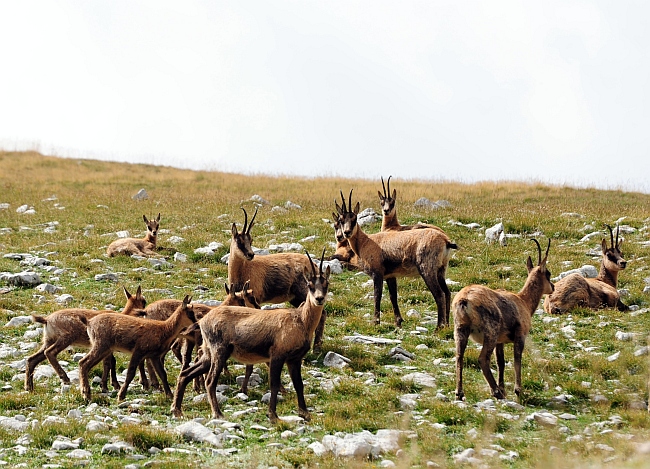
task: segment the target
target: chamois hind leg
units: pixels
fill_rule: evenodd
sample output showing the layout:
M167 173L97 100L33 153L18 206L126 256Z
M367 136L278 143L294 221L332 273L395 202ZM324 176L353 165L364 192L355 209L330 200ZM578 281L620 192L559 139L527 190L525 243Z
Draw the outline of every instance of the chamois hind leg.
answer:
M506 395L504 377L505 362L504 351L504 343L497 343L495 350L496 351L496 355L498 371L498 387L504 398Z
M112 383L114 388L119 389L119 384L117 380L116 369L116 360L113 354L111 354L103 360L103 370L101 380L101 393L108 393L108 381L110 375Z
M437 279L441 289L445 298L445 307L446 305L445 314L445 320L444 324L449 326L450 322L451 300L451 293L446 282L446 269L441 269L438 273Z
M285 361L284 357L272 357L269 364L269 378L271 391L271 395L269 403L268 417L273 425L279 421L276 410L277 404L277 394L278 394L281 382L281 371Z
M70 380L66 373L63 369L58 361L57 356L71 344L67 341L57 341L45 349L44 353L48 361L59 377L64 384L70 384Z
M25 383L24 387L26 391L33 391L34 387L34 378L33 378L35 367L40 363L46 359L45 350L48 347L44 344L37 352L29 357L26 362Z
M156 375L155 369L152 363L151 359L146 359L144 361L146 365L147 372L149 376L150 387L154 389L159 391L160 389L160 384Z
M182 402L185 390L190 381L194 380L199 376L210 371L211 361L208 355L204 355L197 363L181 371L178 378L177 385L174 395L172 405L170 410L175 417L179 417L183 415L181 410Z
M383 276L376 273L373 277L374 293L374 320L375 324L380 324L381 299L383 292Z
M400 313L399 307L397 299L398 296L397 291L397 281L394 277L385 279L389 292L389 297L392 305L395 318L395 322L397 327L401 327L402 325L403 319Z
M84 398L88 401L91 399L91 391L89 383L89 371L96 365L111 354L110 348L96 347L98 348L93 347L88 354L81 359L79 363L79 388Z
M304 386L301 374L301 368L302 358L286 362L289 373L295 390L297 395L298 405L298 415L306 421L310 421L311 417L306 405L304 394Z
M216 393L216 389L219 377L227 360L232 352L232 348L221 344L217 345L211 353L210 367L205 379L206 388L209 402L212 410L212 418L222 418L223 416L220 410Z
M447 310L447 300L436 274L418 265L419 272L425 283L432 294L436 303L438 312L437 323L437 330L449 323L445 320L449 317L449 313Z
M515 382L515 386L514 391L517 396L520 397L521 391L521 370L522 356L525 344L525 336L515 337L513 344L514 360Z
M497 341L496 337L490 337L485 332L482 349L478 360L483 374L491 390L494 397L498 399L505 399L498 387L490 368L490 360Z
M456 325L454 332L456 347L456 400L464 400L464 395L462 378L464 354L468 343L470 332L470 326L460 326Z

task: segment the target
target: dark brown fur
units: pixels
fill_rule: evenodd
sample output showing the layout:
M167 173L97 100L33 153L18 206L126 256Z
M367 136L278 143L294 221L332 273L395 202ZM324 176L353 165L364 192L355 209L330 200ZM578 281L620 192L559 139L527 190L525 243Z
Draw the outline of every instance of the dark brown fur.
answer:
M113 257L117 255L129 255L151 256L156 255L157 241L157 233L159 228L160 212L156 219L150 220L143 214L143 219L147 227L147 233L144 239L134 238L124 238L113 241L107 248L107 253L109 257Z
M618 239L618 226L615 242L611 228L607 226L610 231L611 247L608 248L606 240L604 237L601 244L602 252L602 258L599 273L596 278L585 278L577 273L570 275L559 280L555 285L554 293L546 297L544 304L545 311L550 314L560 314L568 311L576 307L583 307L595 309L607 307L615 307L620 311L625 311L629 309L621 300L617 288L618 273L626 267L627 263L622 256L621 247L623 241Z
M34 388L33 377L36 366L43 361L47 359L64 384L70 384L70 379L57 360L57 355L70 346L90 348L90 342L85 324L81 318L89 319L103 313L118 313L107 310L95 310L75 308L59 310L46 317L32 315L32 321L43 324L43 344L39 350L28 358L26 362L25 381L25 390L32 392ZM141 294L141 287L137 288L136 296L132 296L125 288L126 304L121 314L129 314L141 310L147 305ZM102 378L102 391L107 393L107 379L110 372L112 386L119 388L113 360L110 356L104 364L104 374ZM146 377L142 374L144 380L143 385L147 386Z
M183 329L196 322L193 310L190 304L191 298L186 296L181 305L166 321L158 321L144 318L111 314L102 314L94 317L87 321L87 329L91 344L91 348L88 354L79 363L80 385L80 390L86 400L90 400L91 394L88 378L88 373L93 366L113 352L118 351L131 355L124 383L118 393L118 400L124 400L129 385L133 378L137 367L146 358L151 358L156 372L160 379L166 395L171 398L172 394L162 360L173 342Z
M464 354L469 338L482 345L479 362L483 374L491 389L492 395L498 399L504 399L506 395L504 380L505 359L504 354L504 343L513 343L514 353L515 387L514 391L518 397L521 391L521 360L526 338L531 328L532 316L538 305L543 294L547 294L553 292L553 285L550 279L550 272L546 267L548 247L545 258L541 260L541 248L535 239L538 249L538 265L534 268L531 258L527 259L528 276L525 285L517 294L503 290L494 290L481 285L472 285L464 287L453 299L454 321L454 334L456 345L456 398L462 400L464 396L462 377ZM490 369L490 360L495 347L498 367L498 386Z
M344 234L348 240L352 249L359 258L361 267L374 281L375 323L380 322L380 308L384 279L387 284L397 326L401 327L402 319L397 301L397 278L421 276L434 297L438 310L438 328L449 323L451 295L446 283L446 271L452 249L458 249L444 232L432 229L400 231L386 231L368 235L357 225L357 215L359 211L359 202L352 211L352 191L350 191L349 211L341 192L342 207L336 204Z

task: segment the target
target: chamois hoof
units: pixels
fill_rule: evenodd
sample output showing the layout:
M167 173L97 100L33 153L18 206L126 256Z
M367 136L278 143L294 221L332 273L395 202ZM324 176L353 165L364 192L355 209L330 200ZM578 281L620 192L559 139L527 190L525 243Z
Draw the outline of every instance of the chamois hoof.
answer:
M268 412L268 417L271 423L275 425L276 424L279 422L279 419L276 413L272 412Z
M183 417L183 413L181 409L171 407L171 413L173 417L179 418Z
M402 328L403 318L399 317L398 319L397 317L395 323L397 328Z
M462 401L465 399L465 395L463 391L456 391L455 396L456 394L456 400L461 401Z
M494 397L499 400L504 400L506 396L505 397L505 392L498 388L493 391L493 397Z
M375 316L374 323L375 325L379 325L380 323L380 319L376 317Z
M309 412L307 411L300 411L299 410L298 415L304 419L304 421L309 422L311 421L311 416Z

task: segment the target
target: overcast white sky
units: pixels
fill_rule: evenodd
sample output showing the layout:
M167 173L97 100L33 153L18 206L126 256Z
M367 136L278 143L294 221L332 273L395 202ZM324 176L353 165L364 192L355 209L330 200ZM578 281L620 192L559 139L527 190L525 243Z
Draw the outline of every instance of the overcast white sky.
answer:
M58 155L254 173L380 177L473 181L510 179L650 191L648 151L650 130L650 2L518 1L281 1L35 1L23 0L0 2L0 148L33 148Z

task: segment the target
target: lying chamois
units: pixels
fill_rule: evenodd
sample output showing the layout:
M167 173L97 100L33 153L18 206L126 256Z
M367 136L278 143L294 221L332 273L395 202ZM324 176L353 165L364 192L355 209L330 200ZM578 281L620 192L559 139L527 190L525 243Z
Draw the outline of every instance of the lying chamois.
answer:
M107 253L110 258L120 254L129 255L152 256L157 254L156 252L157 233L159 228L160 212L156 219L148 220L144 214L143 219L147 227L147 233L144 239L134 238L124 238L113 241L107 248Z
M143 318L112 314L102 314L88 320L85 320L91 344L91 348L88 354L79 363L80 385L80 390L86 400L90 400L91 394L88 375L90 369L103 359L115 351L131 354L130 360L124 382L118 393L117 397L120 401L124 399L129 385L133 378L137 367L146 358L151 358L153 366L160 379L166 395L171 398L172 394L162 360L173 342L183 329L196 322L193 310L190 304L191 297L185 296L183 302L166 321L159 321Z
M479 360L480 367L494 397L498 399L504 399L506 395L504 380L504 343L513 343L514 355L515 386L514 391L518 397L521 392L521 360L526 338L531 328L532 316L539 304L542 295L552 293L554 288L550 279L551 275L546 266L550 244L550 238L544 259L541 258L541 248L537 240L533 239L538 249L538 264L535 268L529 255L527 262L528 276L524 286L517 294L501 290L494 290L481 285L472 285L464 287L453 299L454 320L454 334L456 346L456 398L461 401L464 397L462 377L464 354L469 338L482 345ZM496 347L499 381L498 386L490 369L491 354Z
M32 321L43 324L43 345L37 352L29 357L26 362L25 391L33 391L34 387L33 379L34 371L37 365L47 359L64 384L70 384L70 379L57 360L57 355L70 346L90 348L90 340L88 336L86 326L82 318L88 319L104 313L113 313L107 310L102 311L76 308L59 310L45 317L32 315ZM121 314L135 314L146 306L146 302L141 293L140 285L134 297L124 287L124 292L126 296L126 304ZM112 357L109 357L104 363L104 371L102 379L102 391L107 393L107 378L110 371L112 385L116 390L119 386ZM141 368L141 375L144 387L149 387L143 370Z
M289 302L292 306L296 307L306 300L308 290L307 283L303 274L304 270L310 268L310 261L300 254L294 253L280 253L261 256L255 256L252 246L252 237L250 233L257 213L257 208L249 226L246 211L242 207L245 217L244 225L241 233L237 231L236 223L232 225L232 234L228 264L228 282L234 285L236 290L241 290L246 281L250 280L250 286L259 304ZM320 350L326 316L324 312L321 321L316 330L314 342L314 350Z
M236 307L217 308L206 315L199 324L203 338L204 359L180 374L179 387L184 380L192 379L194 373L204 372L207 366L209 371L205 381L213 418L222 418L216 394L216 388L220 374L229 356L247 365L264 362L269 363L269 376L271 392L268 415L272 423L278 422L276 407L282 367L286 363L297 397L299 410L298 414L306 420L310 420L304 397L301 369L302 360L308 351L316 328L319 324L328 291L330 271L329 265L323 273L323 255L318 273L308 254L307 260L311 265L311 272L306 269L303 274L308 285L308 294L305 302L295 309L256 310L248 308ZM177 416L181 415L179 396L178 391L170 411Z
M349 204L347 208L341 191L342 206L336 205L343 231L352 249L359 258L361 267L373 279L374 289L375 323L379 324L383 281L385 280L388 288L397 326L401 328L402 320L397 300L397 277L421 276L434 297L438 311L438 328L449 323L451 295L446 283L446 271L452 249L457 249L457 245L451 242L448 236L440 230L429 229L402 231L385 231L368 235L357 225L357 215L359 211L359 202L352 211L352 191L350 191Z
M572 274L559 280L555 285L555 293L546 297L544 304L545 311L550 314L560 314L568 311L576 307L585 307L595 309L606 307L615 307L620 311L625 311L629 308L621 301L617 288L617 280L619 271L625 269L627 264L620 250L623 240L619 240L619 230L617 225L616 240L615 242L611 227L606 225L610 233L611 247L607 247L606 239L604 237L601 244L602 250L602 258L599 273L596 278L585 278L578 273Z
M359 267L359 259L351 248L347 239L345 238L339 218L335 213L332 213L333 226L335 231L335 235L337 242L336 250L334 254L327 259L330 260L336 259L340 261L344 267L345 267L349 270L357 270Z
M396 192L395 188L391 196L390 192L390 180L392 176L389 176L387 183L388 187L388 191L384 184L383 177L381 178L383 190L383 195L378 190L378 193L382 210L382 222L381 231L403 231L407 230L429 228L442 231L440 228L434 225L419 223L412 225L401 225L397 219L396 208Z

